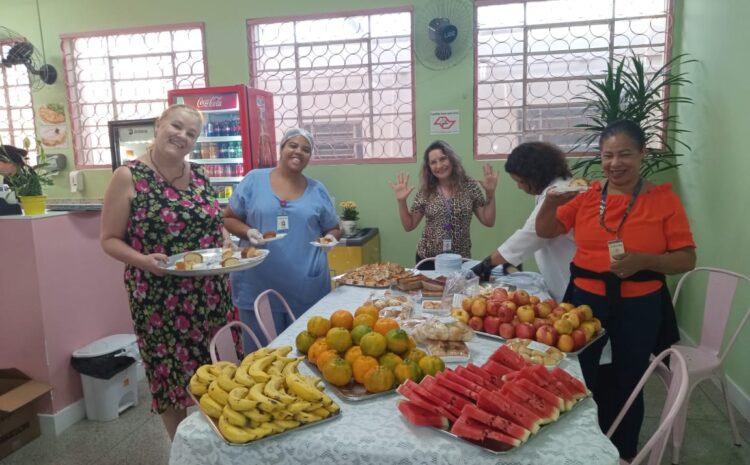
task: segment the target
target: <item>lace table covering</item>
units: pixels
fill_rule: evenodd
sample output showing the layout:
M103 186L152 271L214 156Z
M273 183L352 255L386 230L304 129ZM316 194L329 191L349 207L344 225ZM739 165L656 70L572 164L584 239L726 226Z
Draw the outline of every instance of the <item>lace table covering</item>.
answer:
M341 407L342 415L333 421L245 446L229 446L216 436L200 412L194 412L179 425L170 454L170 465L323 464L362 465L368 464L431 465L487 464L522 465L615 465L619 463L617 449L598 428L596 403L589 398L561 417L557 422L546 427L516 450L502 455L494 455L478 447L447 436L429 428L412 426L402 417L396 406L400 396L396 393L358 402L346 401L327 391ZM307 321L313 315L328 316L338 309L354 310L366 300L372 290L341 285L320 301L273 341L272 346L293 345L296 335L306 327ZM481 365L497 347L500 341L475 336L468 344L471 350L471 362ZM575 356L563 361L562 367L580 378L580 368ZM301 371L308 371L307 367L300 365Z

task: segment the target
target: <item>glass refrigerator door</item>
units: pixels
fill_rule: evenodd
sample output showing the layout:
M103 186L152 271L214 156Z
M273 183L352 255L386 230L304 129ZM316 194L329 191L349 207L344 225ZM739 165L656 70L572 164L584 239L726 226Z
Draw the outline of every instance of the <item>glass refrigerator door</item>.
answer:
M201 111L204 117L204 125L201 135L197 141L193 151L190 155L190 161L202 166L216 192L220 202L226 204L235 186L244 176L240 105L240 95L234 92L224 93L187 94L174 96L173 103L189 105Z
M111 142L112 161L113 169L129 161L131 161L145 154L154 137L154 127L155 119L145 119L143 120L113 121L109 122L109 126Z

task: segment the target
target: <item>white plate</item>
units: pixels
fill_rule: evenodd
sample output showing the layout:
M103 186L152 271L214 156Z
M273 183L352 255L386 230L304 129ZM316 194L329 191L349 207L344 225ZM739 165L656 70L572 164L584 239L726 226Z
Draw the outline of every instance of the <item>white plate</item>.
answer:
M553 185L552 187L559 192L584 192L588 190L590 186L570 186L569 184L571 180L563 180Z
M322 248L325 249L331 249L336 246L340 245L340 241L335 240L334 241L326 244L321 244L320 242L316 241L311 241L310 244L316 247Z
M265 249L257 249L258 256L250 258L241 258L241 250L235 250L233 256L239 259L240 263L234 266L226 267L221 266L223 248L213 248L190 251L200 253L203 257L203 262L199 264L194 265L193 269L187 270L176 270L175 263L183 258L188 252L173 255L168 258L164 268L167 274L186 277L195 277L226 274L230 272L239 271L252 268L263 262L270 252Z
M264 239L264 243L271 242L282 239L287 236L287 233L280 233L275 236L276 237L270 238L266 238Z

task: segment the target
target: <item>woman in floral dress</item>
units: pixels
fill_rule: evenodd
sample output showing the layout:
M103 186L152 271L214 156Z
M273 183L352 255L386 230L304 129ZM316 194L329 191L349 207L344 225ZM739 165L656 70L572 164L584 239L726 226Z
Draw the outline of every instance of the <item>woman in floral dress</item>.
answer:
M211 336L231 318L232 307L227 278L223 276L188 278L165 275L161 266L168 256L190 250L222 246L225 237L220 208L206 177L200 169L185 161L185 155L191 152L202 127L202 115L190 107L176 105L167 109L157 121L153 145L146 155L116 170L105 194L102 217L101 242L105 252L126 264L125 279L135 331L152 393L152 410L161 415L169 436L173 438L178 424L185 416L185 408L192 403L185 389L198 366L210 361L208 346Z

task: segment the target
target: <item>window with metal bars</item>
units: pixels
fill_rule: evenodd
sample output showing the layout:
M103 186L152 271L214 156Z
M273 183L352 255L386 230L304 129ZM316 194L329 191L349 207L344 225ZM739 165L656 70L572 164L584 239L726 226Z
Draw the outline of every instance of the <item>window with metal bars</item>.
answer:
M633 55L639 56L652 73L668 60L671 37L671 2L667 0L519 0L515 1L479 0L476 4L476 35L475 152L478 158L505 158L516 145L526 141L542 140L558 144L565 150L575 150L579 153L588 152L592 147L577 147L576 142L582 133L574 125L587 122L582 113L583 105L575 100L577 96L589 96L585 88L587 80L603 78L608 63Z
M11 145L22 148L24 139L28 138L31 143L28 160L31 165L36 164L36 142L34 112L33 108L31 83L27 69L24 65L8 66L0 66L0 139L3 144ZM0 56L7 56L7 52L12 47L13 42L0 43Z
M107 123L112 120L130 120L157 117L167 106L167 92L172 89L207 87L207 72L205 60L203 23L169 25L133 30L62 35L62 44L68 97L70 104L76 165L80 167L111 167L110 144Z
M274 99L277 140L291 127L304 127L313 131L317 148L312 161L324 163L362 163L413 160L415 155L413 92L412 17L411 9L401 8L321 17L248 20L247 24L252 83L256 87L272 92Z

